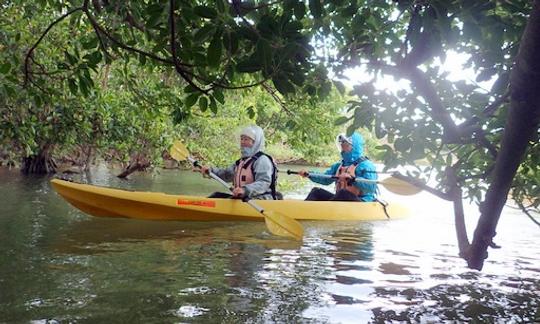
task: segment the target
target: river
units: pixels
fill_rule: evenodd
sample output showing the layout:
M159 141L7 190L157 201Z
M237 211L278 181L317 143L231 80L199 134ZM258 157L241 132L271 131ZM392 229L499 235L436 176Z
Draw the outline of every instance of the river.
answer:
M408 203L414 214L406 219L371 222L303 222L305 233L303 242L297 243L269 235L263 222L168 222L97 218L86 215L70 206L52 190L47 177L23 177L18 171L0 169L0 323L119 322L171 323L299 323L462 323L525 323L540 322L540 228L523 214L509 207L504 209L494 241L503 248L490 251L482 272L470 270L458 255L451 204L424 193L410 197L396 196L382 189L383 199ZM114 176L116 171L100 166L87 175L74 175L75 180L111 187L182 194L205 195L220 189L220 185L191 172L175 170L133 174L130 180L120 180ZM467 206L466 212L470 237L478 215L476 206ZM287 198L301 198L309 192L310 184L305 181L297 191L284 193Z

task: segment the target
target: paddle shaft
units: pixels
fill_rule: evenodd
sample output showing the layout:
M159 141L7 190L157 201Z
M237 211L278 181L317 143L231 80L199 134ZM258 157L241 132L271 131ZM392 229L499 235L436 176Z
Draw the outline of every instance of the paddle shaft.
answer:
M364 178L351 177L350 180L352 182L357 182L370 183L377 184L381 182L376 180L362 179ZM337 179L340 177L330 175L322 174L317 174L318 177L327 178ZM297 171L287 170L286 173L290 175L291 174L301 174ZM308 175L309 177L309 172Z
M234 188L232 187L226 182L210 170L208 170L208 172L209 176L220 183L232 192ZM260 213L264 214L264 209L250 199L246 197L245 196L242 200L247 203L254 208ZM187 156L188 160L197 168L201 167L198 161L194 159L190 156Z

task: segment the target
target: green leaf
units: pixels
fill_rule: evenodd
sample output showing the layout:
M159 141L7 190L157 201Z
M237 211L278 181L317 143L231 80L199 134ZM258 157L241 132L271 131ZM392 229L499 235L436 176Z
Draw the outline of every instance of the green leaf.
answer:
M378 139L381 139L385 137L387 133L385 129L384 129L382 124L380 121L376 121L375 126L375 134Z
M254 119L255 117L255 113L254 106L252 105L246 108L248 115L250 119Z
M279 76L272 78L273 83L276 88L281 94L286 95L295 92L295 89L292 83L289 82L286 78L281 75L277 75Z
M287 23L284 28L284 34L289 37L293 37L300 34L301 29L302 31L303 25L300 21L291 21Z
M237 33L227 32L223 35L223 45L224 47L231 55L236 53L238 49L239 44L238 35Z
M35 97L33 98L37 107L42 107L43 103L43 100L42 96L38 95L35 95L37 96L33 96Z
M256 51L255 51L253 59L258 61L262 63L266 72L266 73L270 74L273 68L272 65L272 54L273 50L270 46L269 42L264 39L260 38L256 45Z
M334 123L334 125L339 126L337 125L342 125L346 123L350 120L350 118L345 116L340 116L342 117L337 118Z
M394 146L397 151L404 152L408 151L411 147L412 145L412 141L408 138L404 137L406 138L399 138L394 142Z
M294 14L298 20L300 20L304 18L306 11L306 7L303 1L298 1L294 7L293 12L294 10Z
M249 59L241 61L236 65L236 69L238 72L245 73L250 73L258 71L260 71L262 67L260 62L254 59L250 58Z
M416 143L413 145L412 146L410 154L411 159L416 160L421 159L425 157L424 146L424 145L420 143Z
M196 31L194 35L194 40L200 43L206 41L209 37L211 35L215 32L215 26L210 24L207 24L201 28Z
M188 86L184 87L183 92L186 93L193 93L199 91L198 89L191 85L186 85Z
M199 102L199 106L201 110L201 111L205 111L207 109L208 105L208 101L206 97L205 96L201 96L198 101Z
M190 108L191 107L196 103L198 99L201 94L200 92L190 94L185 100L185 103L186 107Z
M217 10L222 13L225 13L227 8L224 3L224 0L215 0L216 4Z
M214 97L210 97L210 110L215 114L217 113L218 109L218 107L216 101Z
M306 79L303 72L298 70L296 70L292 73L289 73L288 76L291 81L296 85L300 87L304 85L305 79Z
M140 64L144 66L146 63L146 56L142 54L139 54L139 60Z
M333 81L333 83L336 88L341 95L344 95L345 91L345 87L343 83L340 81Z
M64 53L66 58L68 61L70 65L75 65L78 61L78 59L74 56L66 51Z
M214 9L210 7L204 6L196 6L194 9L194 13L199 16L205 18L211 19L215 19L217 16L217 11Z
M349 126L348 126L346 130L346 134L347 136L351 136L352 135L355 130L356 132L357 127L353 124Z
M16 94L16 93L15 89L7 84L4 84L4 86L5 90L9 97L10 96L15 96Z
M5 74L6 74L10 71L11 67L11 64L8 62L5 63L1 65L0 66L0 73Z
M73 95L77 95L78 89L77 83L76 83L75 79L70 78L68 81L68 86L70 90L70 91Z
M82 43L82 47L87 50L95 48L98 46L98 40L97 36L93 36L95 37L91 37L88 41Z
M214 90L213 93L215 99L222 104L226 103L225 102L225 99L222 91L220 90Z
M322 8L321 0L309 0L309 6L312 16L316 19L317 19L321 18L322 14L323 6Z
M221 31L218 30L214 35L214 36L207 50L207 60L209 65L215 67L219 66L223 49L221 39Z
M259 36L256 31L255 32L252 28L245 26L241 26L238 30L239 37L240 39L244 38L249 40L253 42L256 42L259 38Z
M90 67L95 67L100 63L102 59L102 55L100 51L98 50L90 54L85 55L85 57Z
M89 84L87 80L81 75L79 75L79 88L84 97L88 97L90 93Z
M164 7L157 3L152 5L148 8L146 16L149 17L146 21L145 23L147 27L152 28L153 28L159 25L161 19L162 19L164 11Z

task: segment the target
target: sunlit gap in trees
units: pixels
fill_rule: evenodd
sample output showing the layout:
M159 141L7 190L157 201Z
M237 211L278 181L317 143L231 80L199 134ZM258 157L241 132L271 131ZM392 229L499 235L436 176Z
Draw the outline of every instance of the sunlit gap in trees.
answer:
M445 78L451 82L463 81L477 87L476 91L483 92L489 92L493 84L499 76L495 75L490 80L479 82L474 81L478 73L472 68L464 68L467 62L470 58L470 55L453 51L447 51L445 62L441 62L439 58L436 59L434 67L439 69L438 75ZM345 70L343 74L346 77L338 79L343 82L347 87L352 88L353 86L368 82L372 82L376 90L389 92L395 95L400 91L411 92L410 82L404 78L398 79L393 76L386 74L377 74L376 76L366 70L366 65L358 66L357 67ZM458 124L463 121L452 115L452 117ZM418 100L425 104L424 98L419 97ZM421 116L411 116L411 118L421 118ZM420 67L424 72L426 68ZM417 115L420 111L416 110Z

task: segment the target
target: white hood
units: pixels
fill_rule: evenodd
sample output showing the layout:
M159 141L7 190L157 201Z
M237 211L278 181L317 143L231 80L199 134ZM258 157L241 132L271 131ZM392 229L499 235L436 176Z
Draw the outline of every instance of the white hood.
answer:
M248 157L253 155L260 151L264 151L265 147L265 143L264 134L262 128L256 125L252 125L246 127L242 129L240 135L244 135L254 140L254 144L247 154L242 153L242 157Z

